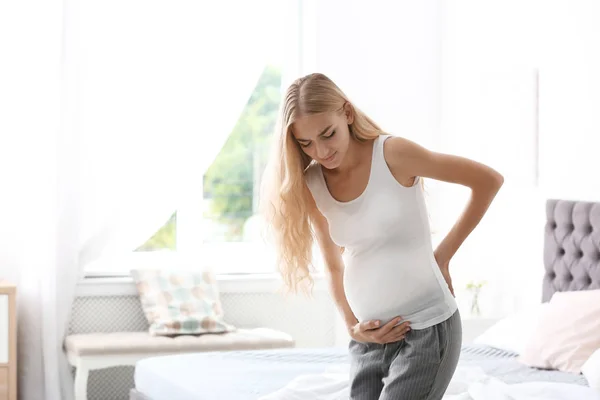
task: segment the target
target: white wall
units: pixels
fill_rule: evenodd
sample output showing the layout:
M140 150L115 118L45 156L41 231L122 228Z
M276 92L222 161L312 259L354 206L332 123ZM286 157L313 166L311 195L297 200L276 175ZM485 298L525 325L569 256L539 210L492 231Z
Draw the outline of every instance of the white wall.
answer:
M482 300L490 313L510 312L521 302L539 302L541 294L544 206L546 198L558 198L600 201L600 185L596 184L598 167L597 156L600 143L600 119L596 111L600 105L600 29L597 23L600 19L600 1L466 1L444 2L442 132L440 146L445 151L473 158L499 170L506 178L504 187L480 225L464 245L454 261L456 276L465 281L470 277L482 277L493 281ZM443 193L447 204L443 225L448 228L467 199L467 192L448 186ZM539 100L536 104L536 84L539 91Z
M356 0L334 0L314 3L314 32L306 37L307 47L314 46L314 57L307 67L330 76L353 101L388 132L417 140L423 144L430 145L439 127L440 113L441 58L440 49L440 0L412 1L397 1L377 0L368 2Z
M542 184L547 196L600 201L600 185L598 181L600 138L600 49L600 2L593 0L576 0L565 2L551 2L546 8L546 23L543 28L545 38L540 79L541 149Z

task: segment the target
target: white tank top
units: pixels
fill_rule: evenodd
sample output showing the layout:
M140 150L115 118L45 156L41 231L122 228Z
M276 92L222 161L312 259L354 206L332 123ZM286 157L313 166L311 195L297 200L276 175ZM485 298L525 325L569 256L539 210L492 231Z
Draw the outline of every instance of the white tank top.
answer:
M401 186L391 173L384 158L383 145L389 135L381 135L374 141L371 169L367 186L360 196L348 202L340 202L332 197L327 187L320 164L313 164L306 171L306 180L318 208L328 221L332 240L338 245L344 247L344 288L349 305L359 321L378 319L385 323L398 316L411 322L412 329L423 329L443 321L450 317L457 309L456 301L450 292L434 257L428 218L419 176L411 187Z

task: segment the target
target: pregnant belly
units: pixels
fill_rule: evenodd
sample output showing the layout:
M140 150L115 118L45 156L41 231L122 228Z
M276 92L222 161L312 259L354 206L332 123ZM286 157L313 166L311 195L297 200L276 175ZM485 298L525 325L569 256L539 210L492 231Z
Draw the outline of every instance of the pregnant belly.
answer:
M356 317L361 321L376 319L384 323L398 316L410 321L411 317L444 300L444 291L434 271L437 265L431 266L431 257L425 256L420 259L411 258L411 265L402 264L394 261L380 262L370 265L354 262L346 266L344 281L345 293L349 304Z

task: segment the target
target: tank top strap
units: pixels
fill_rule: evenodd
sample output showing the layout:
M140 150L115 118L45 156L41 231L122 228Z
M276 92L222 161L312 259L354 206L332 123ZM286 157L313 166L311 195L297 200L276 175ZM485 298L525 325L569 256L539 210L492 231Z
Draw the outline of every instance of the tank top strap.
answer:
M314 199L318 209L322 212L324 212L330 207L331 203L330 195L322 176L321 166L313 162L305 172L305 177L307 185Z
M387 139L391 137L391 135L381 135L375 140L374 144L375 148L373 152L372 171L371 176L372 180L379 182L381 182L381 179L387 179L387 175L389 174L389 170L385 160L384 153L384 144Z
M384 145L385 141L391 137L393 136L391 135L385 134L381 134L375 141L375 144L376 148L374 152L374 157L375 155L376 160L373 161L381 162L385 160L384 157Z

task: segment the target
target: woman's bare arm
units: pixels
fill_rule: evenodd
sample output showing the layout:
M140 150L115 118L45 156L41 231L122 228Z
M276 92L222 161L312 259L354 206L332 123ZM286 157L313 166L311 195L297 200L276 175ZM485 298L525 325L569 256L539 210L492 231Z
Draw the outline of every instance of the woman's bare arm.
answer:
M479 223L504 182L503 176L492 168L478 162L463 157L430 151L412 141L398 137L388 139L384 148L385 158L392 172L397 179L407 181L411 178L417 176L426 177L446 182L459 184L471 188L471 197L464 211L456 223L436 249L436 258L442 268L447 267L450 260L467 237Z
M343 281L344 265L341 253L341 248L333 242L330 235L328 223L326 219L317 208L312 196L309 192L307 198L310 198L309 208L310 218L316 235L317 241L323 255L326 268L326 274L328 278L330 291L338 309L343 318L348 330L359 322L353 313L348 303L344 290Z

